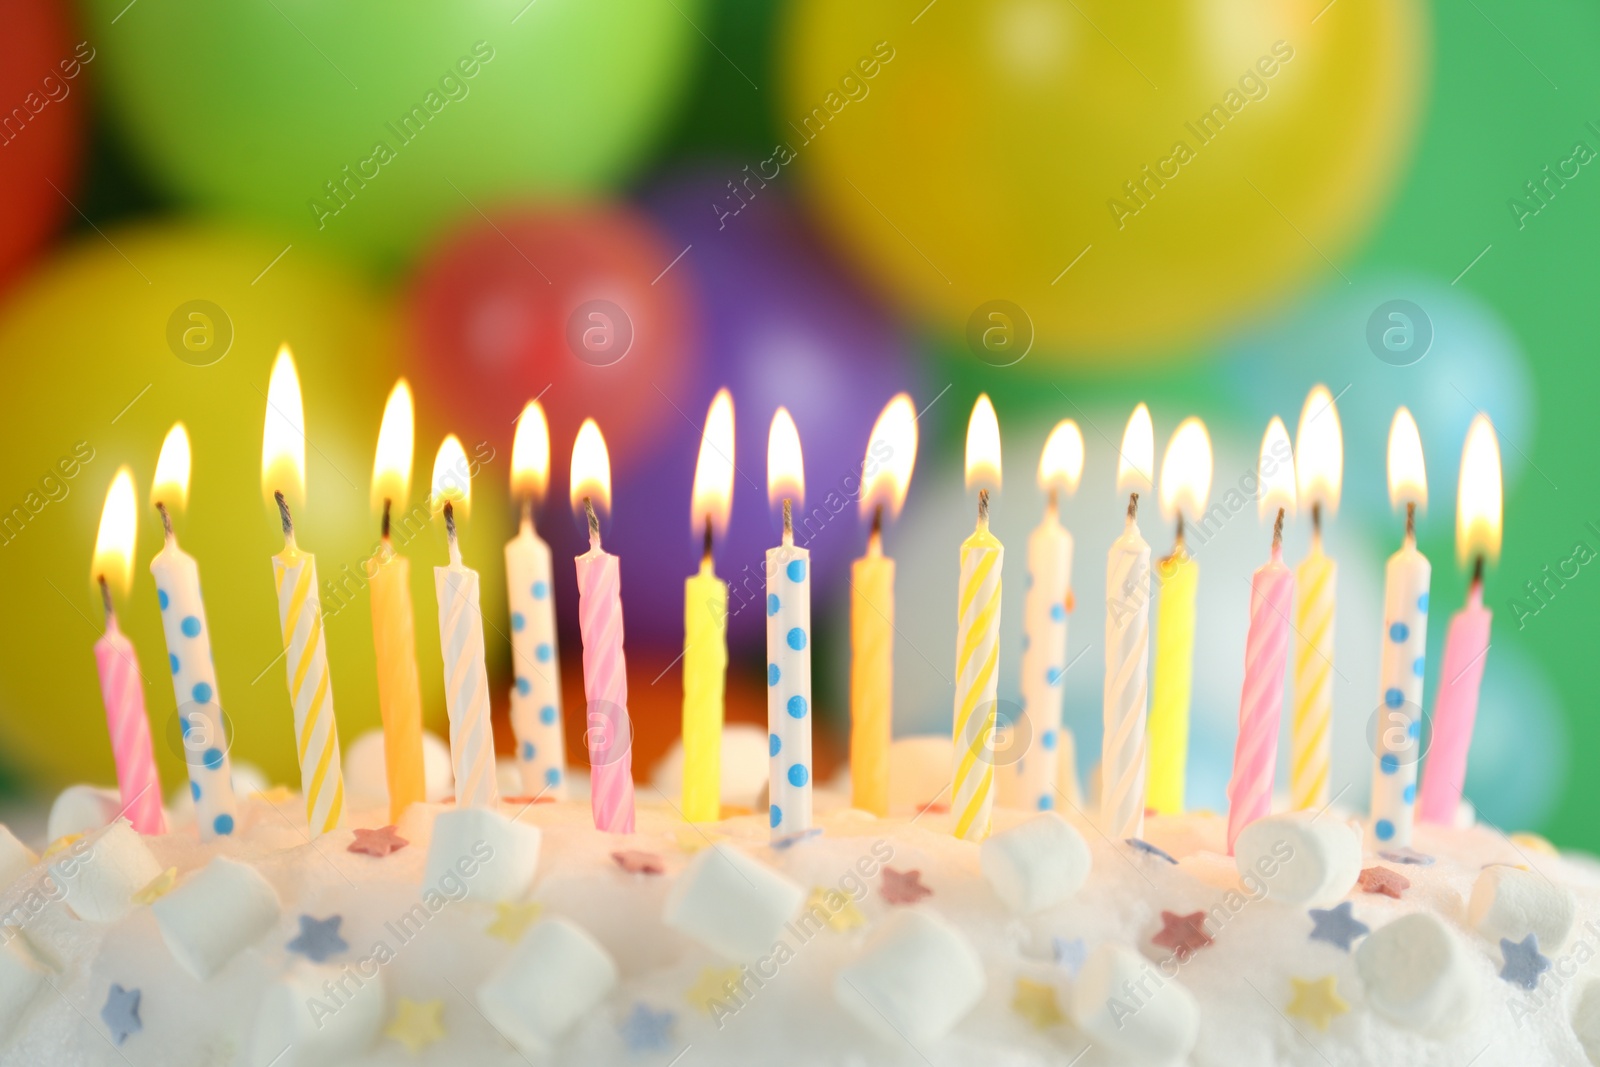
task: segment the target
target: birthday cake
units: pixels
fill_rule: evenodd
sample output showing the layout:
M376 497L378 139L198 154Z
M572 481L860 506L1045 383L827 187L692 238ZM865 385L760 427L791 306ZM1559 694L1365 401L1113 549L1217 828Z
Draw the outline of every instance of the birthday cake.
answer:
M953 836L953 814L931 805L880 819L849 807L846 794L819 787L814 830L774 842L764 815L687 825L664 797L641 794L634 835L597 832L587 802L504 799L492 810L419 802L389 828L384 807L352 812L346 827L308 838L301 799L279 786L241 800L236 833L203 843L189 826L141 837L124 821L54 842L42 858L0 831L0 1065L628 1064L1191 1064L1203 1067L1303 1064L1600 1064L1600 981L1590 961L1600 943L1600 863L1486 827L1419 826L1411 849L1389 853L1340 810L1274 815L1250 825L1228 856L1225 819L1208 813L1149 817L1142 839L1109 839L1081 814L996 810L992 834L980 843Z

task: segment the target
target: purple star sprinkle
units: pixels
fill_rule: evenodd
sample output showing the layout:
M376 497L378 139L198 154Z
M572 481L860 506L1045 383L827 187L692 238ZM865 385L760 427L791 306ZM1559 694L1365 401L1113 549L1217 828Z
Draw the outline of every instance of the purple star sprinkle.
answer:
M1125 839L1125 843L1142 852L1162 859L1176 866L1179 862L1167 852L1152 844L1141 839L1132 837Z

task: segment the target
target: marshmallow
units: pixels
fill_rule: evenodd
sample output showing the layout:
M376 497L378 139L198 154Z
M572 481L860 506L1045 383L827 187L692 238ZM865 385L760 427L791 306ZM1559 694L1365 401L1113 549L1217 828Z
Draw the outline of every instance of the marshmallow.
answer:
M909 1040L912 1044L941 1040L972 1010L985 993L986 981L981 959L965 937L950 924L926 909L899 910L876 931L860 957L840 970L834 988L836 1001L850 1014L887 1041Z
M685 868L667 895L662 920L668 925L734 961L754 961L770 952L787 922L797 913L805 894L799 885L727 844L716 844L699 852Z
M29 950L20 932L13 928L0 929L0 1036L10 1033L46 980L46 969Z
M947 801L954 756L954 747L951 737L943 735L906 737L892 742L889 757L890 810L916 810L941 799Z
M1472 972L1465 952L1441 920L1426 911L1404 916L1368 935L1355 951L1355 960L1371 1008L1398 1025L1422 1031L1438 1031L1464 1017L1472 1004Z
M1475 881L1468 908L1469 923L1496 945L1502 937L1519 943L1530 933L1535 934L1541 950L1552 953L1560 949L1570 931L1575 918L1576 902L1570 890L1553 882L1543 874L1502 865L1493 865L1484 869Z
M7 827L0 823L0 892L4 892L6 888L24 875L37 861L37 857L13 835Z
M383 730L374 728L359 736L346 748L342 762L349 808L354 810L386 808L388 804L387 770ZM437 736L425 730L422 734L423 767L425 784L424 795L426 800L436 802L453 793L453 774L449 749ZM520 792L520 780L512 793Z
M363 1054L376 1038L386 1013L386 996L376 963L370 963L370 978L358 965L328 966L299 962L262 992L249 1063L255 1067L320 1067L345 1064Z
M68 787L59 794L53 803L47 821L47 836L49 841L55 841L64 836L87 833L108 825L123 810L120 794L115 790L80 784Z
M528 894L537 872L542 833L537 828L512 821L496 812L477 808L462 808L441 812L434 821L424 877L424 888L438 888L446 877L466 880L471 897L490 902L519 900Z
M1073 987L1068 1010L1077 1026L1090 1040L1131 1061L1150 1065L1171 1063L1183 1059L1196 1044L1199 1026L1199 1008L1192 994L1173 977L1168 977L1131 947L1104 941L1088 956Z
M728 724L721 734L720 797L721 804L765 811L766 804L756 804L762 790L768 783L770 765L769 736L767 730L744 724ZM678 797L682 790L684 755L682 738L676 740L652 773L652 783L667 796Z
M1087 845L1079 832L1057 814L1046 812L986 839L980 847L980 860L983 873L997 894L1013 911L1023 914L1035 913L1065 901L1080 889L1090 873L1091 859Z
M240 951L269 932L275 924L281 907L272 886L252 866L220 856L187 883L154 902L152 909L168 949L183 969L200 981L211 977Z
M1268 899L1294 907L1329 907L1343 899L1358 880L1362 866L1361 836L1355 828L1335 818L1302 811L1268 816L1249 824L1240 833L1234 846L1235 860L1240 875L1265 884Z
M525 1056L548 1055L559 1038L609 994L618 981L618 969L609 954L586 932L566 919L552 918L539 922L523 937L506 961L477 992L477 1003L485 1018Z
M161 874L162 868L127 819L119 819L108 827L77 842L51 859L50 876L55 883L63 888L65 901L79 918L97 922L113 922L133 910L132 896Z
M1572 1015L1573 1030L1589 1061L1595 1067L1600 1067L1600 979L1590 979L1575 999Z

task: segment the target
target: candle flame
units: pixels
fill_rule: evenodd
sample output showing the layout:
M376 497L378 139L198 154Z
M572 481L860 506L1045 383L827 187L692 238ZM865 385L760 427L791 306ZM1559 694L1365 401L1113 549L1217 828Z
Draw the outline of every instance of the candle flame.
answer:
M1207 506L1213 473L1213 452L1207 429L1199 418L1190 416L1181 423L1172 436L1165 451L1160 472L1160 510L1168 521L1177 521L1180 515L1185 522L1198 523Z
M702 533L708 521L717 535L725 534L729 520L734 479L735 432L734 411L730 391L724 387L716 393L709 407L700 444L692 490L691 509L691 527L696 534Z
M272 369L267 394L267 407L264 427L261 474L263 492L270 504L275 492L282 492L291 505L300 503L305 493L305 445L304 414L300 386L290 348L285 344L280 347Z
M97 581L103 577L109 586L125 595L131 585L137 530L137 503L132 474L128 466L122 466L116 473L107 493L96 538L90 580Z
M1326 517L1332 517L1337 512L1341 494L1343 458L1342 432L1334 398L1325 385L1317 384L1309 393L1302 409L1294 446L1299 504L1303 506L1317 505Z
M1475 556L1482 556L1491 562L1497 559L1501 548L1503 499L1501 462L1496 433L1488 417L1480 412L1471 422L1464 445L1459 476L1457 503L1457 548L1459 560L1464 563Z
M547 419L537 398L527 402L518 420L512 448L511 473L511 487L513 495L526 498L534 502L541 502L547 490L550 466L550 437Z
M186 507L191 473L191 452L189 440L184 424L180 420L171 427L162 444L157 463L151 490L150 501L152 505L160 504L171 510L180 510Z
M1120 449L1117 479L1117 491L1119 496L1135 493L1147 493L1153 488L1154 455L1153 426L1149 410L1144 403L1140 403L1129 417Z
M374 510L381 510L386 500L403 508L409 499L414 452L414 419L412 394L406 380L402 377L395 384L387 400L382 418L374 462L371 486L371 503Z
M996 413L988 394L980 394L973 406L967 430L965 449L965 484L968 489L979 487L997 491L1002 485L1002 460L1001 443Z
M1047 439L1041 454L1037 477L1039 488L1047 492L1058 491L1070 495L1075 493L1080 483L1085 459L1084 441L1080 429L1072 419L1060 421L1053 429Z
M775 506L784 499L792 500L796 507L803 505L804 491L803 455L796 425L786 408L779 406L770 425L767 457L768 502Z
M437 452L432 473L430 502L434 513L440 512L447 501L452 507L452 514L457 522L465 520L470 512L471 469L461 442L454 434L449 434L443 440Z
M864 481L861 499L862 514L868 517L881 507L887 518L897 518L904 503L914 468L918 443L917 413L911 397L905 393L899 393L888 402L875 422L870 435L863 466Z
M1409 410L1403 406L1397 409L1392 421L1388 440L1387 461L1389 496L1392 507L1398 508L1403 504L1415 504L1419 509L1426 508L1428 494L1424 456L1418 428Z
M569 482L571 507L579 509L584 499L589 497L598 514L609 510L611 499L611 472L608 450L601 431L593 418L587 418L582 424L574 441L571 459Z
M1258 514L1263 519L1274 518L1279 508L1291 516L1296 510L1296 492L1294 458L1285 425L1279 417L1274 415L1263 437L1258 468L1259 489Z

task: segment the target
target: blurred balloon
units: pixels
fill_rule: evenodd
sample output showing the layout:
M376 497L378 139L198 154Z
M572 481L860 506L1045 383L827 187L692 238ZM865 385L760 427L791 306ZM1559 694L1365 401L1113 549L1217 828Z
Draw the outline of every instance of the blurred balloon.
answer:
M129 13L124 0L88 0L90 26L118 46L102 59L109 101L143 161L167 186L197 204L277 224L294 243L333 246L392 260L415 249L451 217L470 217L506 197L534 193L568 195L617 182L640 162L677 101L699 40L693 25L700 0L663 4L648 0L482 0L398 8L372 0L333 4L252 0L232 5L147 5Z
M1286 5L1188 0L1174 9L1100 0L1003 0L982 4L820 2L793 5L785 93L789 139L755 168L767 179L796 159L831 235L904 304L950 329L983 335L997 301L1015 306L1041 348L1138 349L1181 342L1239 318L1329 266L1370 220L1411 133L1423 60L1423 15L1417 0L1298 0Z
M0 34L0 240L0 286L5 285L71 209L68 198L76 193L76 173L83 150L81 99L83 68L95 58L96 50L85 43L74 46L67 12L58 0L21 0L7 6L5 34Z
M176 532L201 569L222 701L237 758L258 764L273 781L299 781L269 556L284 543L258 483L268 367L281 341L292 344L302 378L308 439L308 503L296 516L302 546L318 554L327 642L341 730L353 738L377 722L371 631L359 567L377 542L376 520L368 511L368 480L383 401L395 372L389 360L396 339L388 308L342 271L325 269L306 250L206 227L148 226L94 234L63 252L12 294L0 313L0 351L7 352L7 417L0 421L0 586L8 590L8 609L0 614L0 641L10 668L0 674L0 757L43 783L114 781L109 742L90 650L103 625L100 601L89 580L93 540L106 488L119 464L131 465L139 495L141 527L130 594L117 599L119 623L138 647L155 747L166 789L184 781L178 723L149 561L159 548L160 524L146 503L160 442L174 420L186 422L194 451L189 508L174 515ZM432 611L432 576L421 560L414 566L421 636ZM419 653L425 693L437 693L439 658Z

